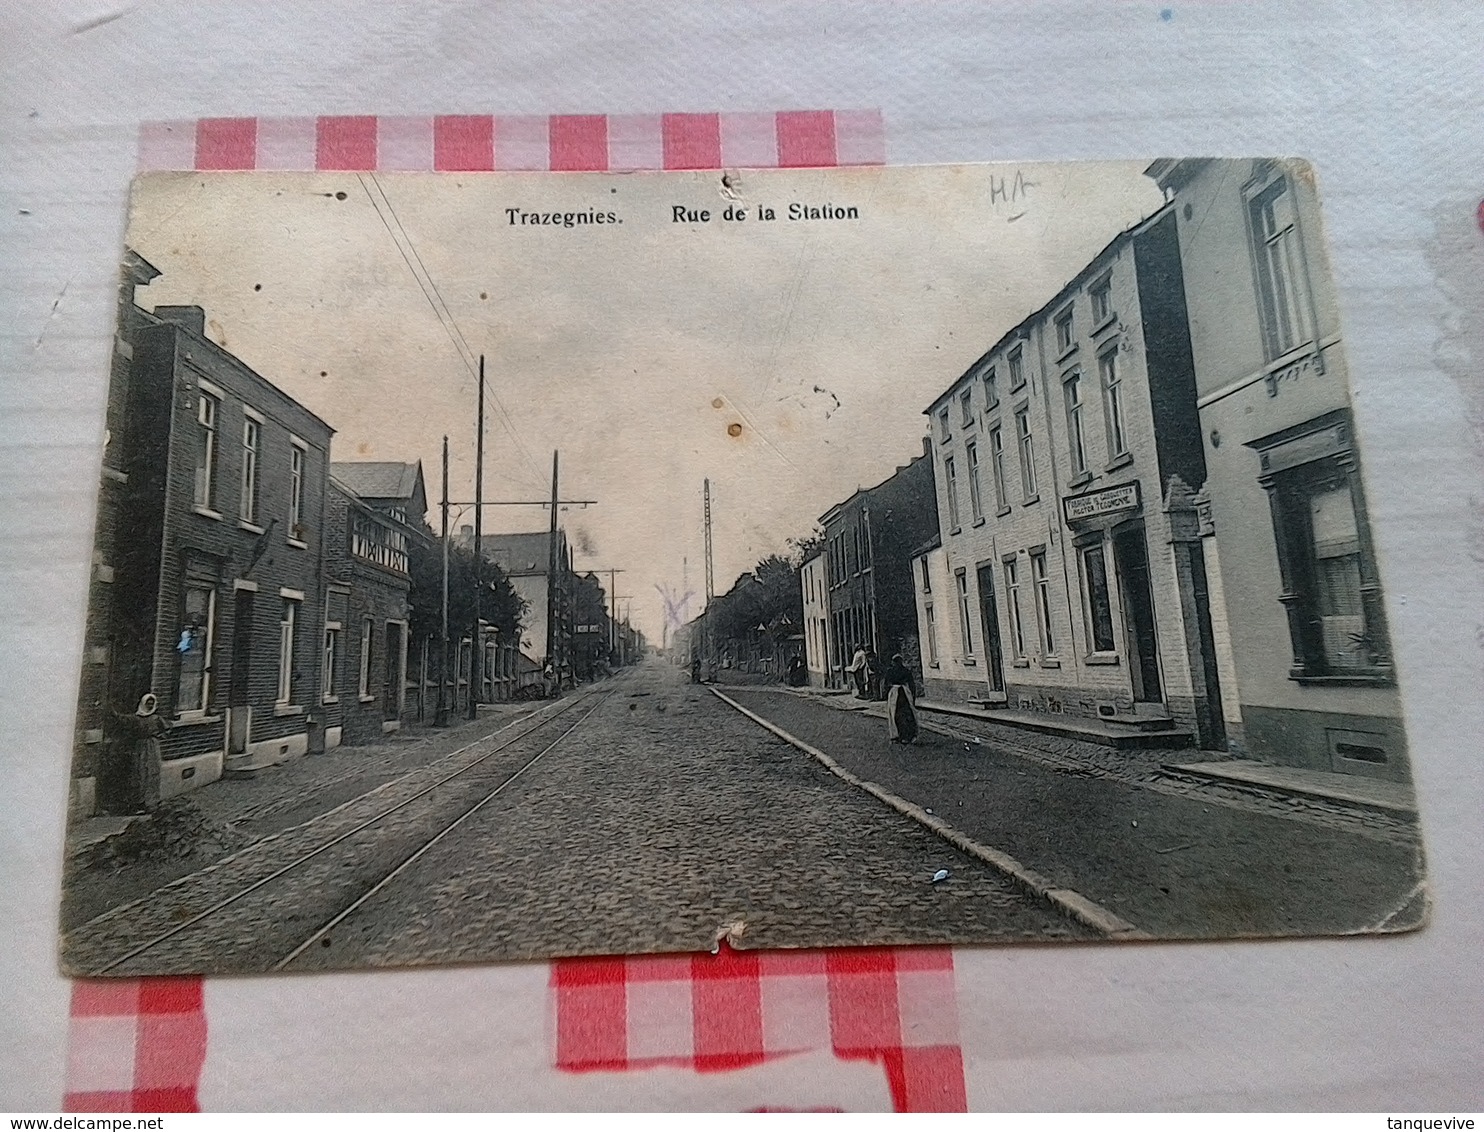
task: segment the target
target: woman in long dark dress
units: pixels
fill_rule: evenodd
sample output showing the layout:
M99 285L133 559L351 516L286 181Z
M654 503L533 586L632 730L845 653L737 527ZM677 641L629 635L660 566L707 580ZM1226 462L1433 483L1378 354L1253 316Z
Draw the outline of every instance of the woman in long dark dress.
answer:
M161 748L160 737L169 727L169 723L157 714L157 696L148 692L140 700L134 714L117 713L116 719L117 731L128 761L124 775L124 812L149 813L158 808L161 798Z
M884 682L887 688L886 709L889 739L894 742L915 743L919 730L915 706L915 679L911 671L905 664L901 655L892 656L891 663L884 675Z

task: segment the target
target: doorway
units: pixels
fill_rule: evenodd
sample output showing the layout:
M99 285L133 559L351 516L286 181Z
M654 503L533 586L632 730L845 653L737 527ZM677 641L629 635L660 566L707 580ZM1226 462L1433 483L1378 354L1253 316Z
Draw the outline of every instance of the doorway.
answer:
M240 754L246 752L250 736L251 712L249 688L251 672L254 606L254 592L247 590L237 590L234 597L234 615L231 648L231 669L227 700L229 711L228 740L227 754Z
M986 657L986 676L990 692L1005 694L1002 647L995 590L994 566L988 564L977 567L977 580Z
M401 623L389 621L385 624L384 682L382 700L384 721L394 721L400 718L403 699L403 627ZM476 699L483 699L479 689L470 689Z
M1113 541L1122 598L1124 626L1134 701L1138 703L1162 703L1163 699L1149 564L1144 528L1139 524L1114 534Z

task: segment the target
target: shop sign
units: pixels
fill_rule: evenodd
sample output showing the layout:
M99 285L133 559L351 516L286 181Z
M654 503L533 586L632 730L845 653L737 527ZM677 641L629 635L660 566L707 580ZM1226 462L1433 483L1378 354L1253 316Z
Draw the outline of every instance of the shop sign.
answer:
M1088 520L1126 511L1137 510L1140 505L1139 485L1137 481L1063 500L1068 523Z

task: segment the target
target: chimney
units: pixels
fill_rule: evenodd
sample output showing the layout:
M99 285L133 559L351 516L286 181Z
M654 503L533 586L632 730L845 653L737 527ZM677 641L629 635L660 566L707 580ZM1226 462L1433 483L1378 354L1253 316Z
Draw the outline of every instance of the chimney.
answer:
M168 305L155 307L153 313L159 319L182 327L201 337L205 337L205 311L201 306L189 305Z
M930 456L932 451L932 438L930 434L925 434L922 438L922 447L924 456Z

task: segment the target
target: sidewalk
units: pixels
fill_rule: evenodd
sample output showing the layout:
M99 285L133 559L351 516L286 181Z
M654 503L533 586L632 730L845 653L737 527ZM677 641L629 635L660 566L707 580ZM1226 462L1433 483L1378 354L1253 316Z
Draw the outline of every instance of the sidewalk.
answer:
M169 800L151 817L93 817L68 828L62 919L64 931L271 835L300 824L503 727L544 706L543 702L483 705L477 721L461 719L440 730L426 724L410 727L375 744L338 747L322 754L303 756L264 770L252 777L224 779ZM116 847L120 860L87 866Z
M1121 773L1078 750L1013 750L996 740L928 729L914 747L889 743L878 704L823 702L810 696L739 688L727 694L802 741L820 749L854 774L918 806L983 845L1009 855L1057 885L1076 891L1144 931L1163 938L1333 934L1415 926L1423 914L1421 850L1413 837L1396 835L1396 826L1339 828L1297 805L1243 804L1189 783L1164 783L1157 752L1102 752L1131 764Z

